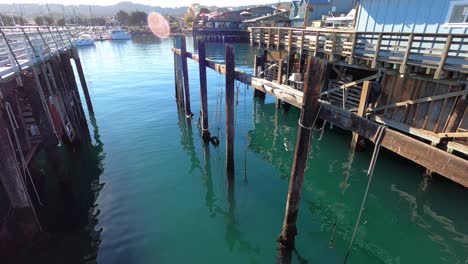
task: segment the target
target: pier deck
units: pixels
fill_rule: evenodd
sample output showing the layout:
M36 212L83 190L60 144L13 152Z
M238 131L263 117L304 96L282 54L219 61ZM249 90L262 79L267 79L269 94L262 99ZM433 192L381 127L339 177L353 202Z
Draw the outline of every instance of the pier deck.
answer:
M447 152L409 134L414 133L403 133L387 123L388 127L381 143L383 147L424 167L468 188L468 176L465 171L468 171L468 161L465 159ZM335 105L329 100L320 100L321 105L320 118L332 123L343 129L351 131L367 139L372 140L375 138L379 124L369 119L362 115L358 115L355 111ZM257 90L274 96L278 99L302 109L303 97L303 92L288 85L280 84L276 81L270 81L263 78L256 77L241 71L235 70L235 79L243 83L250 85ZM221 74L226 75L226 66L206 58L206 66L211 69ZM186 52L184 56L198 62L199 58L197 54ZM171 50L177 55L181 54L181 50L175 48ZM461 97L467 91L463 90L457 94ZM439 134L436 138L442 138L444 134ZM383 119L378 121L384 123ZM358 97L360 100L360 92Z

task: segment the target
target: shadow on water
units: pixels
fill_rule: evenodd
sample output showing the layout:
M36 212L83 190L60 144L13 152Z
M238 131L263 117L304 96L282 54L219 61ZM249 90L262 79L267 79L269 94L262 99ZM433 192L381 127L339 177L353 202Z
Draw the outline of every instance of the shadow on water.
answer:
M95 119L92 115L89 120L93 130L93 139L88 132L82 133L82 141L76 145L59 146L59 151L65 161L66 174L71 178L67 187L60 183L61 177L54 172L53 167L42 152L38 154L32 165L35 175L39 178L43 207L38 207L38 213L43 229L47 235L38 242L36 247L20 258L19 263L93 263L97 257L98 248L101 242L101 229L96 230L100 213L99 206L96 201L100 192L105 185L99 181L103 171L103 162L105 158L104 145L100 139L99 130ZM40 171L36 168L45 168Z

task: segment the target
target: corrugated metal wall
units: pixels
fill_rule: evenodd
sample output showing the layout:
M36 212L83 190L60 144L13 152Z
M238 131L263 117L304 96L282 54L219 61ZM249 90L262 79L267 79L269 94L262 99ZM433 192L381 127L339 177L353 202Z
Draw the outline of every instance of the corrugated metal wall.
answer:
M361 4L359 9L357 25L357 31L374 32L403 32L426 33L441 33L468 34L468 28L458 27L447 27L445 24L451 1L452 0L361 0Z

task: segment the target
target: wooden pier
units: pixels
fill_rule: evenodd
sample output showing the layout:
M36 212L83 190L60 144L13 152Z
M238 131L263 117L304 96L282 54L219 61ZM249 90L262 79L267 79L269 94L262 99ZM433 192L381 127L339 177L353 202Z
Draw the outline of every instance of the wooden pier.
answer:
M420 36L411 34L406 41L406 46L400 42L398 48L407 51L399 57L389 60L387 55L395 34L377 34L377 42L372 56L363 56L369 45L361 45L363 36L355 32L273 28L252 28L251 45L257 49L254 65L254 76L237 70L233 66L233 48L226 44L226 64L221 64L206 58L203 40L198 40L199 55L185 51L185 38L179 39L178 46L172 49L175 56L176 83L181 84L188 76L187 70L182 69L178 61L188 58L198 62L201 69L206 67L226 76L226 172L229 194L233 192L234 184L232 143L234 128L231 123L233 103L232 92L234 80L252 86L255 96L264 97L268 93L276 98L276 106L286 109L292 104L302 110L298 123L298 134L287 199L283 227L279 240L278 259L289 264L297 230L296 225L304 176L307 165L311 132L318 118L352 132L349 166L351 166L357 144L364 139L374 144L374 151L368 172L369 181L362 201L361 214L365 204L380 147L385 148L463 186L468 187L468 167L466 144L468 123L464 122L466 118L466 96L468 92L466 82L466 66L457 56L463 54L465 35ZM433 47L443 43L442 49L437 59L427 63L424 57L430 55L418 53L425 42L434 42ZM202 116L206 115L206 71L200 69ZM189 87L176 85L176 97ZM358 216L353 238L360 223ZM353 239L351 242L346 258L350 255ZM431 48L431 54L437 52L437 48ZM455 149L455 143L464 145ZM372 35L366 42L371 43L373 39ZM405 38L406 34L402 34L399 38ZM419 48L414 51L419 40ZM207 130L208 124L202 126Z
M36 208L41 205L41 191L36 187L37 179L29 172L30 162L39 148L44 150L63 186L69 185L71 180L65 171L63 157L58 150L58 146L63 145L78 146L81 141L88 141L89 135L87 121L80 97L71 60L75 61L89 112L93 113L92 104L80 60L70 32L66 28L48 27L0 27L0 156L0 183L6 191L9 203L8 214L0 213L7 216L1 223L0 230L7 230L0 235L0 241L9 241L31 243L33 237L42 231L41 225L36 213Z

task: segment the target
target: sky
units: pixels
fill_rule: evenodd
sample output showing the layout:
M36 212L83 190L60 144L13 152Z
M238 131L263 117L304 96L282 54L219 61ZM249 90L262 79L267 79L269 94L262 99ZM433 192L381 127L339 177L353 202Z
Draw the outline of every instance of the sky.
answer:
M248 5L256 4L260 5L275 2L275 0L266 1L264 0L234 0L236 1L228 0L221 1L219 0L133 0L129 2L131 2L155 6L168 7L173 7L188 6L193 3L199 3L202 5L213 6L225 6ZM97 5L95 4L104 5L111 5L125 1L123 0L72 0L74 1L68 0L21 0L19 1L15 0L12 1L16 3L22 2L23 3L30 3L43 4L48 3L63 4L67 5L72 4ZM0 4L11 4L12 0L0 0Z

